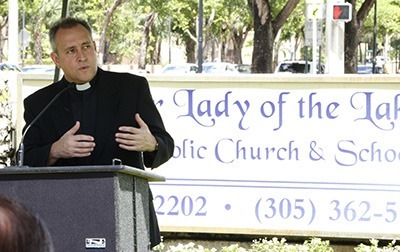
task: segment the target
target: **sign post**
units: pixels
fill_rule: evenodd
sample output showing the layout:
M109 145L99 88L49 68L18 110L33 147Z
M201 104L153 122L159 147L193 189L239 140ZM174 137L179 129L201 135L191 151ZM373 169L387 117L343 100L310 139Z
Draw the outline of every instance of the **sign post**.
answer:
M310 19L312 22L312 58L313 63L311 66L311 71L309 71L313 74L316 74L317 50L317 21L322 19L323 13L323 7L322 0L307 0L306 3L306 24Z

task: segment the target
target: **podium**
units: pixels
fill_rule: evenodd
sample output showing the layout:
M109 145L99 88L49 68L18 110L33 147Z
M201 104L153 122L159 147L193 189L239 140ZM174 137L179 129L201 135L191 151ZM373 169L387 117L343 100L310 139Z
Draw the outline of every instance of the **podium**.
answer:
M34 212L38 214L49 230L56 252L83 251L114 251L137 252L149 251L150 244L149 231L150 226L149 219L149 200L150 194L148 181L165 181L164 177L139 169L123 165L111 165L106 166L52 167L7 167L0 170L0 193L14 198L23 203Z

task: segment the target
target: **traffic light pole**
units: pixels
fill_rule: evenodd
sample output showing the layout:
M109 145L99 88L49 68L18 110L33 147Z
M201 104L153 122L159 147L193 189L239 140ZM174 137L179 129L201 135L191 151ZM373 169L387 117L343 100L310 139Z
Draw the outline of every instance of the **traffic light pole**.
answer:
M344 3L344 1L329 0L327 1L326 16L326 59L325 74L336 75L344 74L344 26L345 28L344 22L338 21L333 21L333 4Z

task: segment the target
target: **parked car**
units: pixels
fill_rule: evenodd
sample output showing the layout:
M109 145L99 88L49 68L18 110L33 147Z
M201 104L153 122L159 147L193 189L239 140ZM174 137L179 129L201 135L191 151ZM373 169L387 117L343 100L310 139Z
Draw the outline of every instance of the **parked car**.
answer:
M383 65L390 62L391 61L389 57L379 56L377 56L375 57L376 61L376 65L382 67L383 67ZM367 65L368 64L372 64L373 63L372 58L370 58L366 60Z
M19 67L13 64L2 62L4 63L0 63L0 70L3 71L15 71L20 72L20 71Z
M239 73L251 73L251 65L249 64L238 64L236 67Z
M225 62L207 62L202 64L202 72L206 74L228 74L226 73L233 74L239 73L234 64L229 63Z
M275 73L286 73L297 74L310 73L311 66L313 65L313 62L309 61L308 62L304 61L284 61L280 63L279 63L275 70ZM325 67L322 63L320 67L321 69L319 70L317 65L317 74L323 74L325 69Z
M21 72L23 73L38 74L54 74L55 70L55 66L51 65L28 65L23 67Z
M193 63L187 63L183 64L170 64L164 67L161 72L163 74L180 74L197 73L198 69L197 65Z
M372 74L373 72L373 66L371 65L358 65L357 68L357 73L360 74ZM375 74L383 74L383 68L381 67L376 65L375 68Z

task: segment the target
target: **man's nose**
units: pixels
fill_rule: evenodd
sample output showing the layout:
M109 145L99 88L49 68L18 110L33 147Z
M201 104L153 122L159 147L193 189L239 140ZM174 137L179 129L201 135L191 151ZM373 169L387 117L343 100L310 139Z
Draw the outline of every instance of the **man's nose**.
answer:
M82 61L86 60L87 56L85 51L84 53L84 51L80 49L81 50L77 50L77 59L78 61Z

